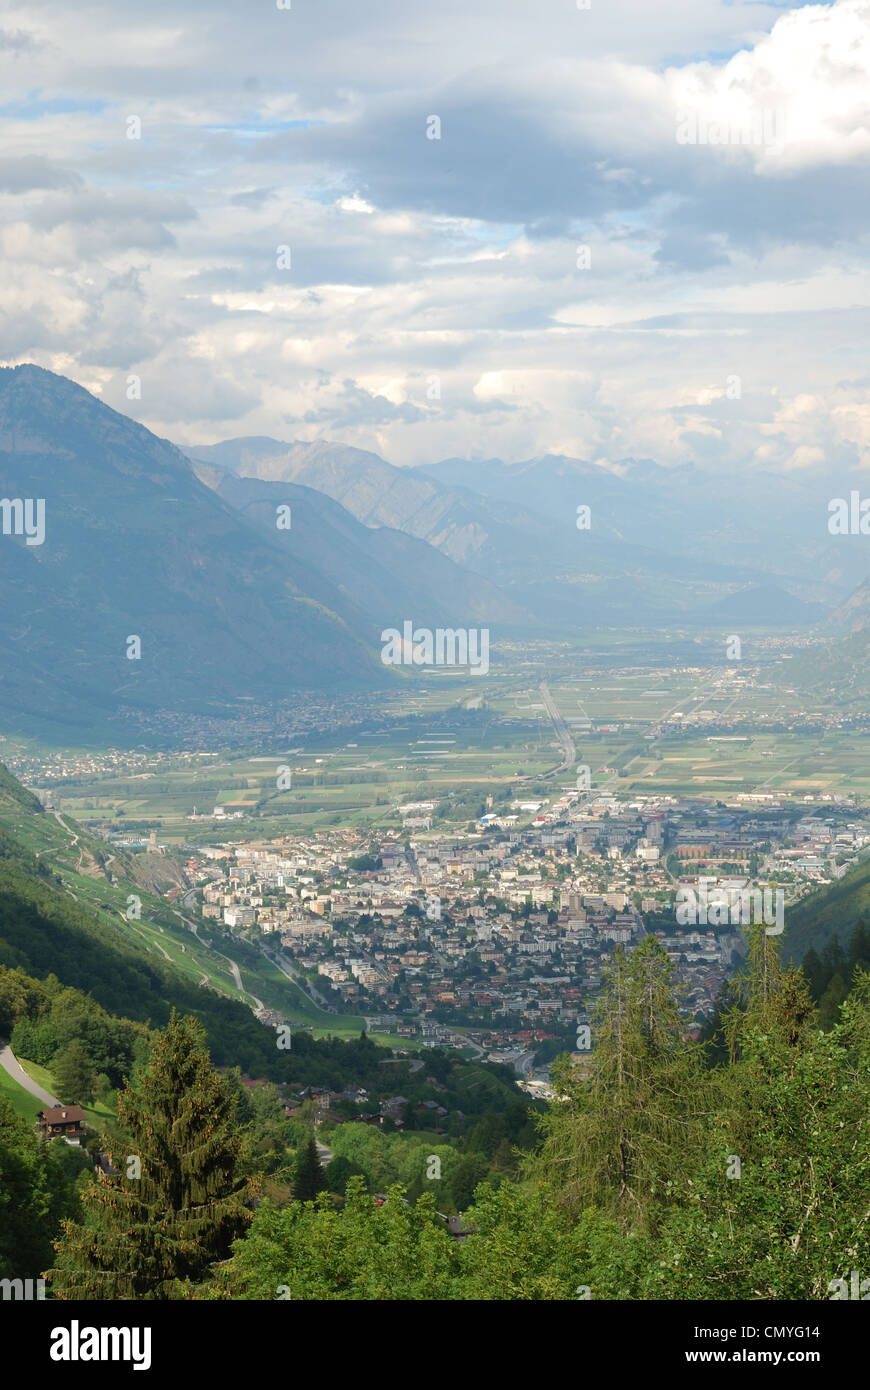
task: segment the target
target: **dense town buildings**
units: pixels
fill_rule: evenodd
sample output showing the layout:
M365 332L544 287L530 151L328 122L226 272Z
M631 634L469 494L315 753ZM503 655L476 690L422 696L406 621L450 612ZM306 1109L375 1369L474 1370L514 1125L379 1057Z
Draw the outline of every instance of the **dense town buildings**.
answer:
M870 836L863 814L844 799L816 808L787 803L724 806L663 796L627 799L568 790L545 800L509 803L503 815L485 814L473 833L437 834L408 827L426 806L403 806L404 826L369 843L355 830L316 832L264 842L225 842L192 851L186 872L199 889L201 915L217 929L242 934L281 958L318 1003L368 1017L371 1027L434 1046L461 1037L493 1059L511 1061L526 1074L538 1060L571 1048L577 1022L590 1016L608 957L616 945L629 950L649 932L655 934L675 964L689 1030L698 1027L747 949L745 934L733 921L682 927L675 916L676 893L701 881L707 889L738 893L764 885L780 885L790 905L816 884L841 875Z

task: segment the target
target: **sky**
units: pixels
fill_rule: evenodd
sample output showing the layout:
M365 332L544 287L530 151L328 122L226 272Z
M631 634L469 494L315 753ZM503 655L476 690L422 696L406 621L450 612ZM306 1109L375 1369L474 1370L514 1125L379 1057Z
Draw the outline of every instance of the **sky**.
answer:
M156 432L184 445L247 435L351 443L405 466L451 457L521 459L558 452L612 467L631 457L728 473L736 469L833 474L855 487L870 464L870 219L870 0L799 6L715 0L591 0L587 9L570 0L292 0L286 9L271 0L76 0L75 6L29 0L0 7L0 362L33 362L69 376Z

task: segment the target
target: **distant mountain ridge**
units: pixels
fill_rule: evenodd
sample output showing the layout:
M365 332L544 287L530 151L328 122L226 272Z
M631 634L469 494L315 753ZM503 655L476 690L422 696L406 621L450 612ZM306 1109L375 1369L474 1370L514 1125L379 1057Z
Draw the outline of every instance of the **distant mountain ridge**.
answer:
M858 633L870 627L870 578L856 588L828 617L827 626L832 633Z
M386 527L367 527L324 493L296 483L240 477L212 465L193 462L194 472L245 518L269 535L274 533L277 507L290 506L293 555L337 585L347 609L355 609L369 640L377 641L384 625L400 624L406 617L423 626L529 622L529 616L484 577L467 572L434 547L402 531Z
M828 546L826 490L755 471L746 479L715 479L692 465L665 470L650 459L622 459L606 467L556 454L509 465L498 459L475 460L449 459L430 466L397 468L371 452L323 440L285 443L260 436L185 448L190 457L240 476L299 483L331 496L367 526L389 526L429 542L464 567L487 577L541 621L564 625L620 626L728 622L729 607L741 608L743 591L754 593L744 620L756 625L811 624L842 598L848 579L827 557L859 566L861 557ZM577 508L590 507L591 528L577 531ZM796 555L788 525L805 539L804 554ZM822 517L821 533L816 539L806 521ZM771 535L768 518L788 514Z
M119 717L157 710L221 716L240 701L285 699L293 691L336 693L390 687L405 677L380 662L380 633L410 620L424 626L468 627L531 621L520 604L505 596L487 576L468 572L442 551L396 528L368 528L331 498L301 484L241 479L213 464L201 464L67 379L33 365L0 369L0 498L5 498L0 546L0 726L74 738Z

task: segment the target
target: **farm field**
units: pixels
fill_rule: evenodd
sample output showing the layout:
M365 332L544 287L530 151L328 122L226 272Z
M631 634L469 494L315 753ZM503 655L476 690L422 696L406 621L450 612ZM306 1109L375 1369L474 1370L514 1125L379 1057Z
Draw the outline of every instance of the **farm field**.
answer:
M195 766L154 774L76 779L53 790L53 804L82 822L159 827L161 840L192 845L212 842L222 834L242 838L299 833L338 825L363 832L386 823L402 824L395 807L405 801L456 798L484 787L489 790L539 776L559 760L550 723L541 707L540 712L508 722L493 711L455 711L453 715L378 731L356 731L353 740L311 740L303 747L241 757L208 757ZM223 807L226 819L211 819L215 807ZM191 820L194 809L204 819Z
M146 755L112 755L118 770L78 773L49 788L53 806L79 821L124 831L138 844L153 828L171 850L229 840L274 839L338 827L367 837L404 825L398 807L410 802L435 801L431 832L464 831L481 812L486 796L544 797L574 784L573 770L565 765L571 741L577 765L589 765L595 790L719 798L755 791L870 795L870 764L862 735L844 729L775 731L763 725L807 712L789 682L791 664L763 630L744 635L743 659L722 663L726 634L589 632L573 643L543 635L538 642L507 643L486 678L422 673L386 702L382 716L369 716L356 725L238 753L201 750L162 755L148 768ZM33 850L60 854L67 869L76 871L79 850L56 822ZM659 727L680 717L690 722L683 733ZM179 948L162 940L151 945L173 954ZM563 723L560 731L553 726L546 700Z
M491 686L471 683L459 702L453 687L448 708L422 710L439 692L419 696L417 710L388 725L314 737L293 747L267 749L252 755L207 754L152 773L80 776L52 790L54 805L81 821L129 828L135 838L155 827L162 842L179 848L229 839L275 838L340 826L363 835L403 825L398 807L408 802L437 800L432 831L466 828L489 794L543 795L574 780L566 769L553 781L541 781L564 758L538 684L500 681ZM591 767L595 789L721 798L723 794L769 789L797 795L820 792L870 796L870 764L862 735L844 729L825 732L752 730L753 721L792 718L796 696L766 679L751 679L736 669L597 671L549 682L549 694L574 743L577 763ZM651 740L649 736L661 722L677 715L711 717L711 735L695 726ZM741 739L716 732L717 717L739 718L748 734ZM51 832L55 849L65 844L60 826ZM213 819L214 807L223 807L224 817Z

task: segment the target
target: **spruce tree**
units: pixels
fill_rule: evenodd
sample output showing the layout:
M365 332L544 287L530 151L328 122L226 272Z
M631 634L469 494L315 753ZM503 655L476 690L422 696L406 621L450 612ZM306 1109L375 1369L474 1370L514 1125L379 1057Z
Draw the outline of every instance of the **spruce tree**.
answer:
M724 1029L728 1036L732 1061L739 1057L745 1039L749 1033L771 1036L771 1045L767 1051L774 1051L773 1044L787 1050L799 1046L816 1025L816 1015L807 978L803 970L790 965L784 970L780 960L777 940L757 924L749 929L749 953L747 966L735 983L738 999L731 1011L724 1018Z
M802 961L802 969L806 978L813 1000L818 1002L826 986L826 974L820 958L812 946L805 954Z
M210 1265L227 1257L233 1240L245 1230L251 1214L246 1205L248 1182L237 1171L240 1142L233 1125L233 1092L211 1067L202 1027L195 1019L172 1014L171 1022L155 1043L147 1069L119 1095L118 1121L130 1144L125 1153L113 1148L112 1160L118 1176L101 1176L82 1196L84 1221L64 1223L64 1235L57 1244L57 1267L47 1272L51 1290L59 1298L162 1300L185 1297L206 1277Z
M294 1173L293 1184L294 1198L298 1201L310 1201L315 1199L319 1193L329 1187L318 1156L315 1138L312 1134L299 1152Z
M833 977L819 1002L819 1023L823 1031L828 1031L839 1021L840 1013L840 1007L848 994L848 988L842 976L838 971Z

